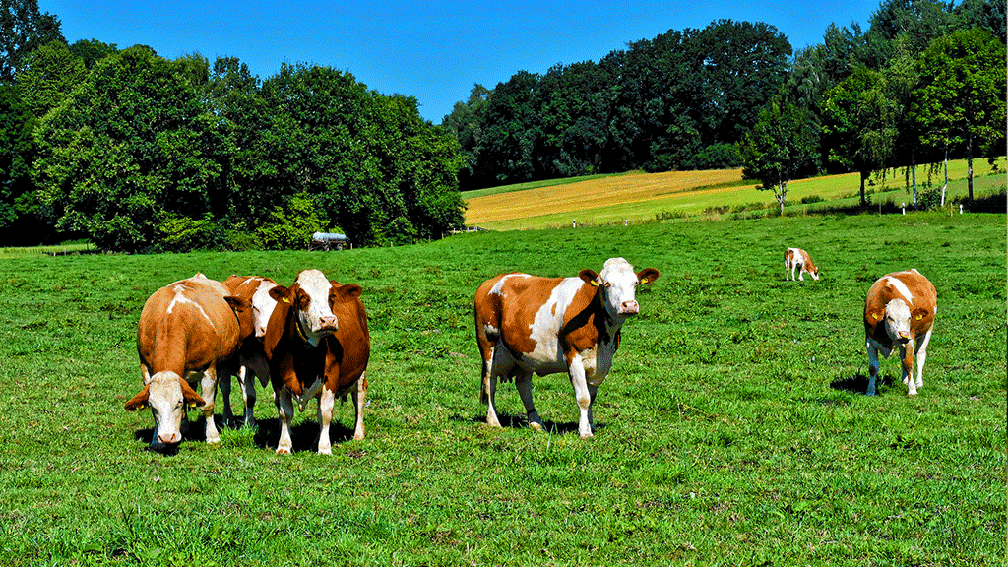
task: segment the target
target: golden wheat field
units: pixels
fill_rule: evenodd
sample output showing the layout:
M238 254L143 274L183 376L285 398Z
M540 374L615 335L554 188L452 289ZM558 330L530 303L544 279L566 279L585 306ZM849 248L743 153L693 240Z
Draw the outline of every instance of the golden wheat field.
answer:
M737 190L737 188L724 186L742 180L741 169L678 171L655 173L644 173L607 177L560 185L525 190L518 193L501 193L468 199L467 224L492 227L506 221L606 208L655 200L667 196Z
M758 189L756 180L743 181L741 169L678 171L654 173L636 172L524 189L463 196L467 201L466 224L494 230L570 227L576 219L578 225L649 221L665 213L691 218L704 215L712 207L740 208L745 210L772 209L778 206L773 191ZM789 211L801 212L801 199L814 196L838 205L856 205L860 182L858 173L846 173L794 180L789 185L786 203ZM865 192L874 194L874 201L912 201L906 169L900 168L883 175L872 175ZM985 161L976 161L977 195L983 195L1004 185L1005 157L999 157L996 169L990 170ZM965 160L949 161L949 198L965 196L967 168ZM916 174L920 191L927 187L941 187L941 172L935 167L918 166Z

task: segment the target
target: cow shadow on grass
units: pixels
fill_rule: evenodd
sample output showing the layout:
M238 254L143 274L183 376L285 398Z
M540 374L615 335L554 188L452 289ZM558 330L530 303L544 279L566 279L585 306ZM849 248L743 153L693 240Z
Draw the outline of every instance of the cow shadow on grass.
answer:
M317 451L320 429L317 421L305 420L291 426L292 452ZM279 418L256 419L255 431L253 437L255 445L263 449L275 451L279 443L281 424ZM206 443L205 424L205 417L201 415L197 420L184 421L181 427L182 443L157 450L157 452L167 455L175 455L184 443ZM353 430L334 419L330 425L330 440L333 445L352 439ZM149 446L155 433L153 427L138 429L134 434L135 439L143 442ZM239 417L236 427L224 426L222 415L218 414L214 417L218 430L242 428L242 421Z
M543 432L548 432L552 434L567 434L572 433L577 435L579 431L579 422L559 422L544 419L542 420ZM497 412L497 416L503 428L519 429L530 428L525 414L518 414L514 415L501 412ZM486 414L482 413L474 416L453 415L450 419L456 422L470 422L486 425ZM596 421L595 426L595 433L604 428L606 424Z
M830 383L830 387L835 390L844 391L865 396L869 380L868 376L858 373L851 377L839 377ZM876 377L876 393L880 394L891 388L895 384L895 380L893 376L888 374L883 374Z

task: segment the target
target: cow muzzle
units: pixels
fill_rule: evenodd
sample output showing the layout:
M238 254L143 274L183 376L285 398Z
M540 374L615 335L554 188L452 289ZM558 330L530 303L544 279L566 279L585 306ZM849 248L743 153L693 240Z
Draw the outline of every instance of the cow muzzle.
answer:
M621 305L621 314L634 315L639 313L639 303L635 300L624 301Z
M317 330L319 333L330 334L335 333L338 329L338 321L337 317L333 315L323 316L319 318L319 326Z

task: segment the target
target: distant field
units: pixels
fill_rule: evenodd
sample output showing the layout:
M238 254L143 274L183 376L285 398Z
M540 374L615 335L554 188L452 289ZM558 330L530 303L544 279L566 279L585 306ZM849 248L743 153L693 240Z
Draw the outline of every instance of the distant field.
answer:
M570 226L575 220L580 224L605 224L654 220L660 215L685 216L703 215L708 209L720 207L754 209L779 207L772 191L756 189L756 182L742 179L740 169L650 173L634 172L621 175L536 183L511 189L498 188L462 193L469 206L466 216L466 224L500 230ZM790 182L786 205L790 211L801 210L800 199L816 195L838 207L858 203L859 174L853 173L797 180ZM867 191L872 193L873 202L912 202L912 197L905 187L904 171L900 169L883 180L873 178ZM998 161L999 173L991 174L986 159L975 160L975 195L980 196L1005 186L1005 158ZM950 184L947 199L968 195L966 180L967 166L965 160L956 160L949 163ZM926 166L918 166L917 180L920 191L929 178L932 186L941 187L942 172L928 174Z

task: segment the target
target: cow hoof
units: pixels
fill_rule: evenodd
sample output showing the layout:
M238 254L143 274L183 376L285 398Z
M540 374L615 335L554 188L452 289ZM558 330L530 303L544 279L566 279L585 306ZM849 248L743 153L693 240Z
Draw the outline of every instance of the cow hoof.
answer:
M332 451L331 447L327 447L329 448L319 448L318 453L318 454L323 455L331 455Z
M287 455L291 454L291 450L288 448L279 448L275 451L277 455Z
M354 434L353 439L354 440L363 440L365 437L364 433L360 433L358 434Z
M594 434L590 432L586 432L588 433L581 433L580 435L581 439L587 439L595 436L594 435Z
M538 432L542 432L543 428L542 424L538 422L530 422L529 425L530 427Z
M494 419L488 419L487 422L488 426L493 427L499 428L502 426L497 418L492 418Z
M207 444L218 444L222 441L220 437L215 437L213 438L208 438L207 440Z

